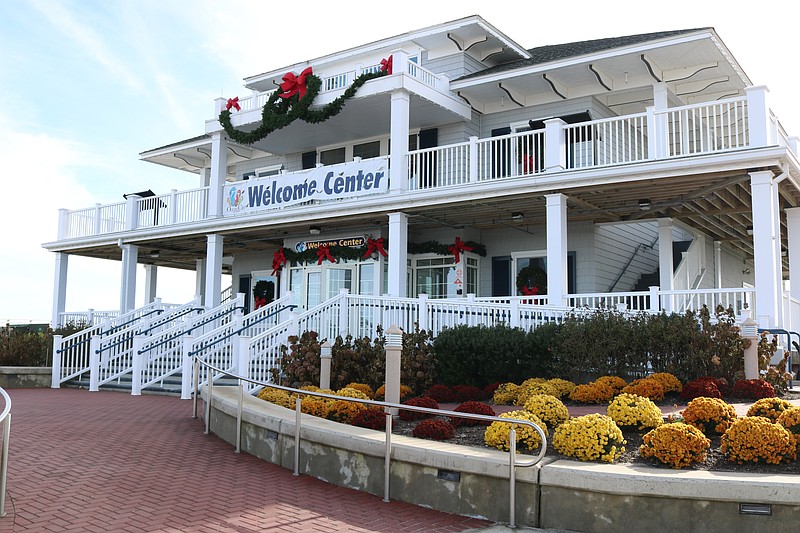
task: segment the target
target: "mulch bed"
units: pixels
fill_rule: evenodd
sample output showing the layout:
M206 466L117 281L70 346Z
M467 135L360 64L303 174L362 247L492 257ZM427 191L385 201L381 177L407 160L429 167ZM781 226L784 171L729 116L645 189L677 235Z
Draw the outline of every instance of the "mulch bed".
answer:
M764 474L800 474L800 460L776 465L761 463L749 463L741 465L728 460L720 450L720 436L710 438L711 446L703 463L696 463L682 470L698 470L759 473ZM642 443L642 437L646 432L628 428L621 428L626 441L625 452L614 464L660 468L675 471L671 467L653 459L642 458L639 454L639 448ZM484 444L484 437L485 426L457 427L455 437L443 442L487 449L493 449ZM398 435L412 436L412 432L418 421L410 421L394 420L392 433ZM560 454L553 449L549 438L546 456L558 459L577 460ZM676 398L669 398L658 405L665 410L673 408L676 403ZM724 398L728 403L753 403L750 399ZM800 399L800 393L787 393L781 397L788 400ZM580 405L573 402L564 401L568 408ZM520 453L537 453L539 451L529 452L520 449ZM598 405L598 413L604 409Z

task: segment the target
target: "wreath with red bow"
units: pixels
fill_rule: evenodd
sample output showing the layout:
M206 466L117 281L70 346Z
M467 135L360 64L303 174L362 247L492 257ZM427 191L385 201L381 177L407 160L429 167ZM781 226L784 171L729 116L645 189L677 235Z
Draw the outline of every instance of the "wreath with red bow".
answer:
M526 296L544 295L547 294L547 274L543 269L535 265L529 265L522 269L517 276L516 281L516 287L519 294Z
M235 129L231 122L231 108L239 110L238 97L229 99L225 109L220 112L219 121L229 138L241 144L252 144L264 138L271 133L288 125L297 119L314 124L323 122L336 115L341 111L347 101L354 96L358 89L368 81L391 74L391 59L382 61L381 69L376 72L364 73L357 77L344 93L328 104L317 110L310 109L322 86L322 80L312 73L312 67L308 67L296 76L292 71L283 76L283 81L269 97L262 109L262 122L253 130L248 132Z

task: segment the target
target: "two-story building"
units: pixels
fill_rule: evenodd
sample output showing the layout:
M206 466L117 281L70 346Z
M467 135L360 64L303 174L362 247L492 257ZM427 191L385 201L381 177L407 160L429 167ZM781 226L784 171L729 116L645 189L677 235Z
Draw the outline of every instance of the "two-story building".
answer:
M244 92L219 99L198 137L142 152L141 159L198 175L198 188L127 195L124 203L61 211L57 239L43 245L56 256L53 324L65 322L68 257L73 254L121 261L120 300L120 312L133 310L137 268L147 268L146 301L156 298L158 266L194 269L206 308L223 302L222 273L232 275L234 291L246 294L248 310L289 292L297 305L307 310L341 293L408 298L467 298L501 304L530 303L560 307L624 305L632 309L679 311L706 303L752 309L761 326L791 329L800 309L800 282L785 291L784 280L800 276L800 196L797 140L785 133L769 105L769 89L752 82L712 27L525 48L480 17L473 16L391 37L302 63L281 66L245 79Z

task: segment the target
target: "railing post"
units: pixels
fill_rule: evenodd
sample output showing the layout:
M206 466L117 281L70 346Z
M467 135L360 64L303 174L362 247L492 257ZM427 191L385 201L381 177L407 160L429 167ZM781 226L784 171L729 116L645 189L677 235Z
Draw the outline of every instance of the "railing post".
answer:
M93 230L95 235L100 235L101 233L101 204L96 202L94 213L94 226Z
M89 391L94 392L99 391L100 353L99 355L100 341L100 337L96 335L93 335L90 340L90 354L89 358L90 376L90 382Z
M519 305L520 301L519 298L512 296L510 300L510 327L515 328L520 327L520 314Z
M763 86L756 86L746 87L745 90L747 101L747 115L749 135L749 147L762 147L770 145L773 141L770 139L769 110L767 100L767 96L769 91L767 87Z
M321 346L321 351L320 355L321 359L320 380L320 384L319 385L320 389L330 389L331 366L332 360L332 347L330 342L327 339Z
M142 375L144 359L148 355L145 353L140 353L143 347L146 337L142 335L134 335L132 346L132 370L131 395L136 396L141 395Z
M430 314L430 306L428 300L428 295L424 293L421 293L418 298L419 302L419 309L418 313L419 329L422 330L429 331L430 325L434 322Z
M478 160L479 162L478 153L478 136L469 136L469 157L468 180L471 184L479 181Z
M661 147L662 143L661 141L662 137L656 118L654 106L646 106L646 120L648 136L647 137L647 146L648 150L647 155L647 159L658 159L662 151Z
M566 133L564 128L567 124L561 119L556 118L543 121L545 124L545 159L544 163L546 172L556 172L566 170L566 149L567 145L566 140Z
M192 399L192 388L194 369L192 358L190 355L193 345L193 336L189 334L183 336L182 341L182 356L183 360L181 382L181 399Z
M656 314L660 313L661 309L660 302L660 296L659 292L660 288L659 286L650 286L649 289L650 294L649 295L650 300L649 309L651 313Z
M62 359L60 351L62 346L63 335L53 335L53 348L52 365L51 384L51 388L60 388L61 362Z
M59 240L67 238L69 231L69 210L61 208L57 211L59 212L58 219L58 228L57 235Z
M340 302L338 322L338 331L340 336L344 338L348 335L349 329L349 289L343 288L340 291Z
M132 230L138 227L139 206L138 201L142 198L135 194L127 195L126 202L126 230Z
M170 206L168 218L168 224L175 224L177 220L177 189L171 189L170 194Z
M250 362L249 345L251 340L251 336L239 335L232 341L236 351L235 356L236 357L235 362L238 375L244 377L250 377Z

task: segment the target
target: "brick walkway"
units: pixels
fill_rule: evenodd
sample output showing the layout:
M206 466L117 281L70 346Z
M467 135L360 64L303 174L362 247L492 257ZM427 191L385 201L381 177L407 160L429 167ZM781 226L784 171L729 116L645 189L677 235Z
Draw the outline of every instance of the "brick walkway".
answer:
M148 532L211 532L252 533L268 531L293 532L457 532L489 526L488 522L451 515L399 502L385 503L378 497L331 485L307 476L294 477L290 471L243 454L235 454L231 446L212 435L204 435L202 420L191 418L191 402L163 396L132 397L128 394L67 389L9 389L13 403L6 505L7 516L0 519L0 533L15 531Z

